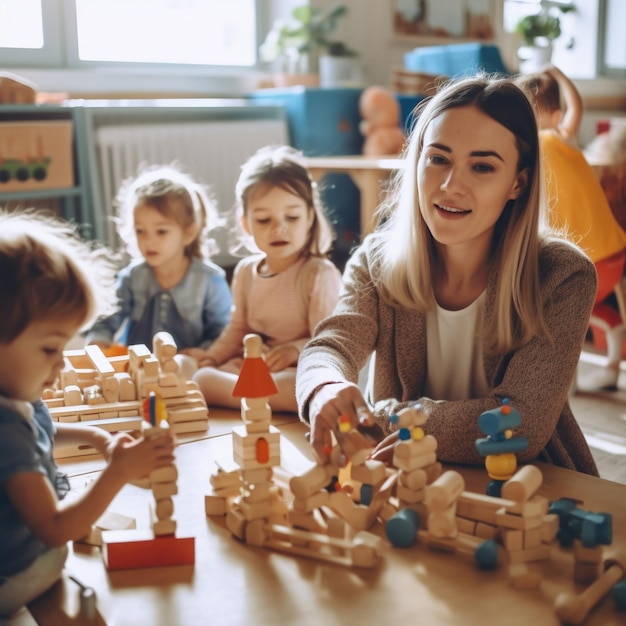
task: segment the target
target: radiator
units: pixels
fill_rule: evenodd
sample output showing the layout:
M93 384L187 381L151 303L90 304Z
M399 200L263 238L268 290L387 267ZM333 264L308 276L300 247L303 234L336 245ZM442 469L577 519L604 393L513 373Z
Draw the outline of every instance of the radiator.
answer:
M136 174L140 164L177 164L197 181L208 186L217 202L219 212L223 214L231 210L235 200L234 190L241 166L257 149L266 145L288 143L288 132L286 122L281 119L264 119L258 120L244 119L220 121L163 123L103 126L96 130L96 140L104 208L112 215L114 198L123 180ZM112 219L106 219L106 236L108 245L115 245L118 241ZM219 256L229 256L218 241L221 248Z

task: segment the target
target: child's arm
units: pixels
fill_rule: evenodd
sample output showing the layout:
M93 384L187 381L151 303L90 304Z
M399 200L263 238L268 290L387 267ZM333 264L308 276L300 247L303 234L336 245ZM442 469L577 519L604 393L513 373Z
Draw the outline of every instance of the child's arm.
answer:
M62 545L66 542L86 535L95 521L99 518L122 487L128 482L145 477L154 469L171 464L173 460L173 442L169 431L164 430L162 435L129 442L119 438L111 451L111 460L98 478L80 498L70 501L66 500L59 502L52 486L44 474L31 471L15 474L6 480L5 487L9 499L28 528L42 541L52 547Z
M210 278L210 283L204 298L202 316L202 324L203 326L202 335L199 347L206 350L217 339L227 326L231 318L231 314L233 307L233 301L230 288L224 276L220 275L215 275Z
M109 316L98 319L89 330L86 337L85 343L98 345L102 348L108 348L111 344L115 335L119 330L124 322L130 317L132 310L134 300L131 282L131 272L123 269L118 276L117 281L116 293L117 297L117 310Z
M54 443L55 447L85 445L89 445L96 449L104 458L108 459L110 455L116 439L122 437L131 442L133 438L127 434L119 435L115 437L105 430L100 428L72 423L65 423L59 422L55 424L55 434Z
M578 136L582 120L584 110L584 106L582 98L578 90L572 81L560 70L553 65L546 69L546 73L552 76L558 83L564 101L565 107L564 115L558 127L558 133L568 142L578 146Z

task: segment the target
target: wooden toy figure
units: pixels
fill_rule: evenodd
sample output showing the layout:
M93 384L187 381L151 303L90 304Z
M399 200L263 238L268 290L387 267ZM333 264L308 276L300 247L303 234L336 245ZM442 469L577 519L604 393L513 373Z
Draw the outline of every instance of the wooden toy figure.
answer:
M499 408L486 411L479 416L478 423L479 428L488 437L477 439L476 446L480 455L485 458L485 466L491 480L487 487L487 495L499 496L503 484L515 474L517 467L517 460L516 453L524 450L528 447L528 442L525 436L513 436L513 430L521 425L521 415L518 410L511 406L508 398L504 398Z

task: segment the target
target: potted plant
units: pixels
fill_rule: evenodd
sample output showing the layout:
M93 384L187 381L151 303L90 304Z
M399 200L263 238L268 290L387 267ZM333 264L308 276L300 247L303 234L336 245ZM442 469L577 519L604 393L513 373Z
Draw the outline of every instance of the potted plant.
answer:
M318 84L319 60L321 55L340 48L343 52L348 50L343 44L329 40L328 36L334 31L340 18L347 13L347 6L340 4L323 11L306 4L294 8L289 19L277 19L259 50L261 61L275 63L275 71L280 75L292 75L291 84Z
M549 63L551 59L553 42L562 35L560 14L576 10L572 2L561 2L549 0L541 0L539 13L524 15L517 23L514 31L520 35L524 44L518 52L520 59L524 62L521 67L522 71L534 71ZM568 49L574 45L571 38L567 45Z

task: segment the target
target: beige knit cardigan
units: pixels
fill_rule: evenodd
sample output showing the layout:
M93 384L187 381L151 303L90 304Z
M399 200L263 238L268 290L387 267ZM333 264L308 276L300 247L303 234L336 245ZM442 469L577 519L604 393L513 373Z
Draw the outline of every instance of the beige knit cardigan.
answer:
M487 397L458 401L437 401L422 396L426 378L425 314L384 302L371 280L377 272L371 237L366 239L346 265L340 298L333 315L319 324L313 337L303 350L298 365L296 392L302 421L308 422L308 408L311 397L319 386L330 382L357 381L359 373L373 353L366 396L384 433L389 433L388 416L408 404L420 400L429 415L425 430L438 440L437 456L441 462L483 465L485 460L476 452L476 439L485 436L477 427L478 415L500 405L504 397L522 414L522 426L516 433L528 437L528 449L517 456L521 463L537 459L594 475L598 474L594 460L568 402L568 393L585 336L596 292L597 278L594 265L579 249L563 241L551 241L544 244L540 256L540 280L545 319L550 337L537 336L521 348L505 355L484 356L484 368L490 389ZM484 318L493 316L497 278L493 270L488 283Z

